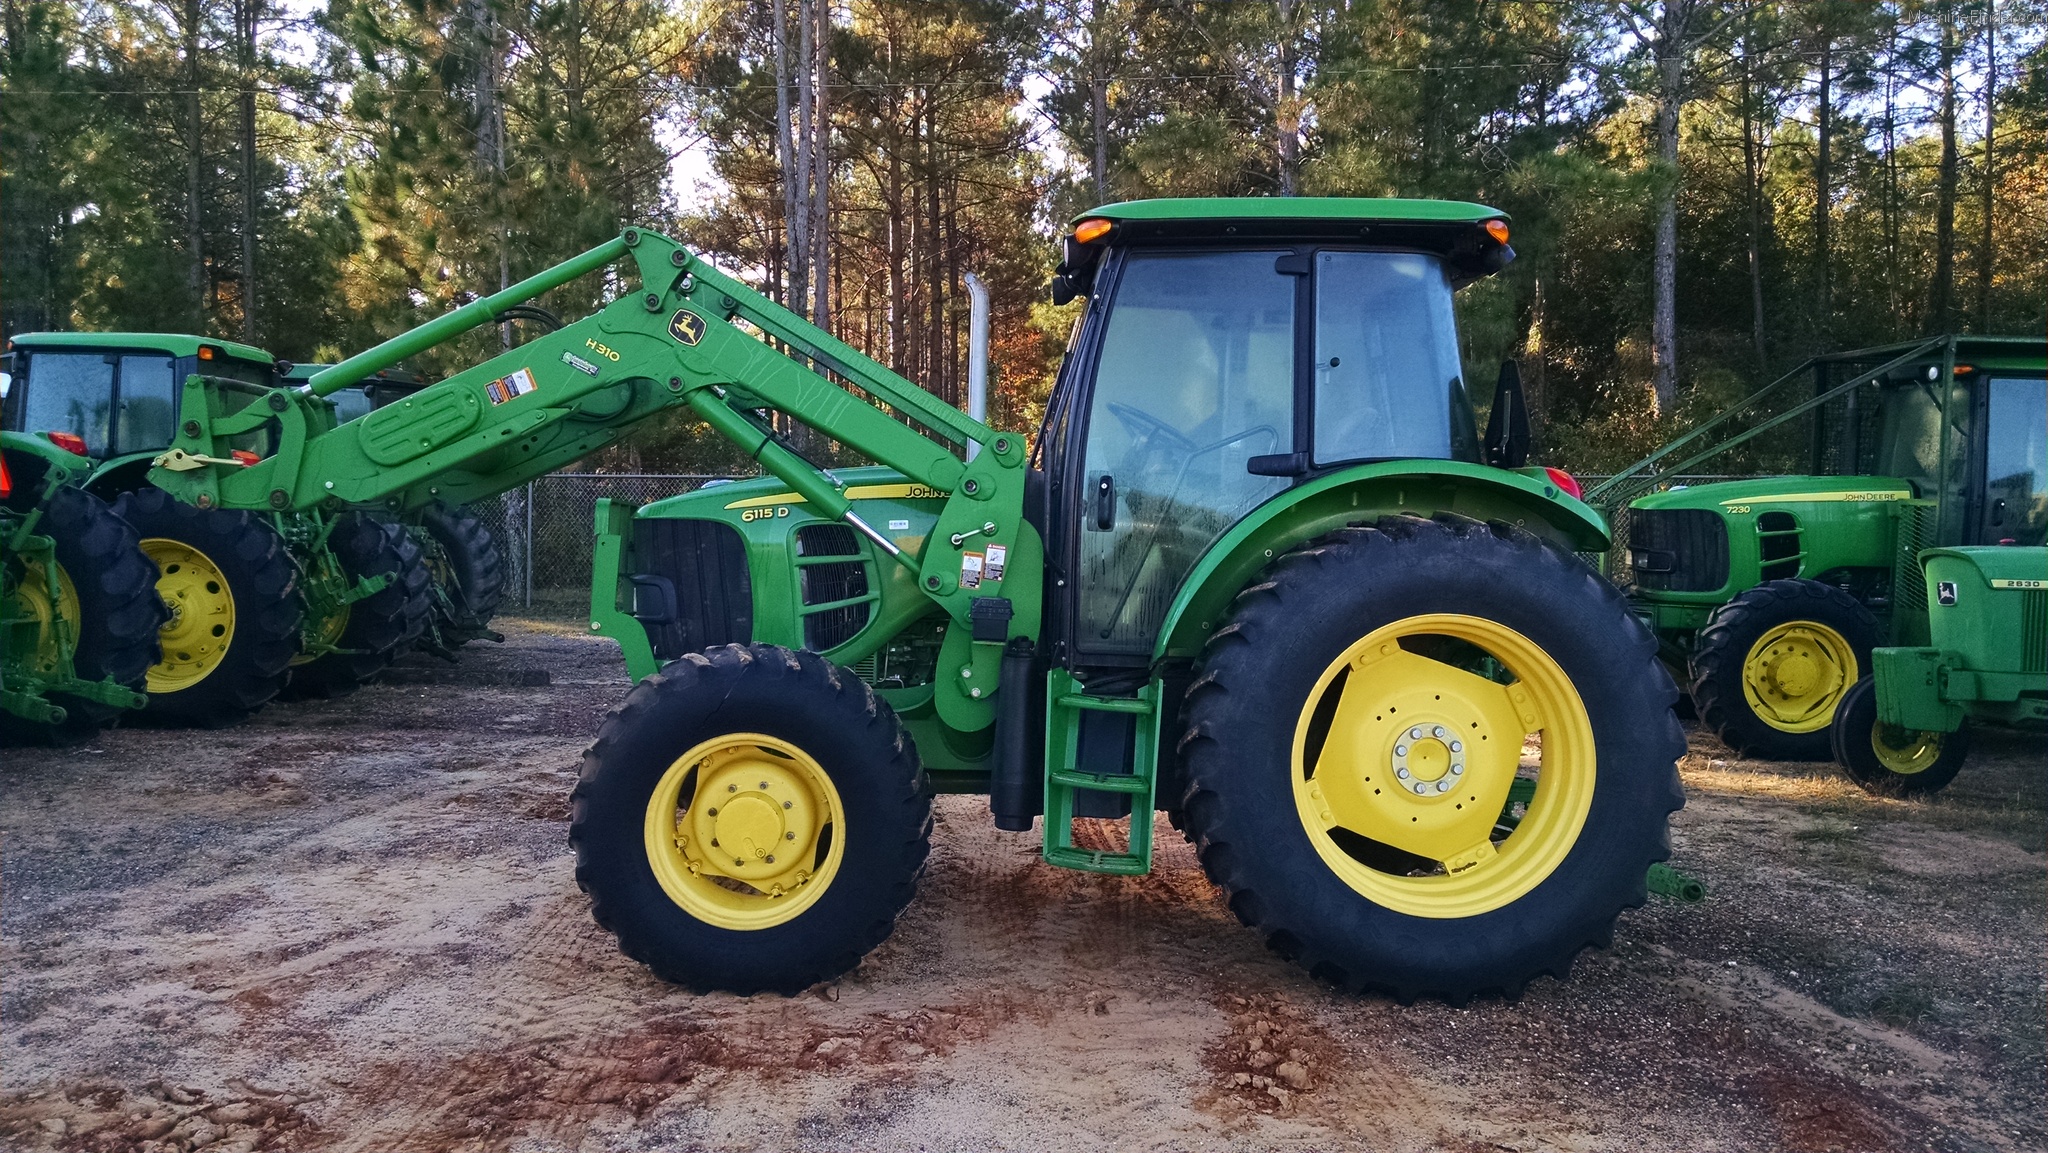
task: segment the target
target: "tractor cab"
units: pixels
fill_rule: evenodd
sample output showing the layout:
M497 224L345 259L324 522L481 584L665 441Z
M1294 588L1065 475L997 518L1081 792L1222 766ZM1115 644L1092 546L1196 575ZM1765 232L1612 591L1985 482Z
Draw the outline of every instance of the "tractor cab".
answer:
M336 424L347 423L402 398L413 395L425 387L427 383L416 375L399 369L379 370L366 379L333 392L326 398L333 403ZM284 383L302 385L318 372L332 366L324 364L281 364L280 380Z
M1109 205L1079 217L1054 289L1055 300L1087 297L1041 435L1048 554L1072 577L1054 613L1065 618L1054 643L1082 662L1115 665L1149 661L1165 615L1184 579L1218 538L1273 496L1338 470L1375 462L1422 459L1482 462L1482 449L1461 361L1453 305L1454 290L1511 260L1502 214L1480 205L1434 201L1293 198L1256 201L1161 200Z
M182 381L196 373L244 384L250 397L275 385L275 361L266 351L233 342L183 335L147 333L33 333L14 337L10 343L9 384L4 421L6 430L40 435L101 464L88 487L104 499L143 483L150 459L173 441ZM260 454L267 448L267 437L259 431L235 447Z

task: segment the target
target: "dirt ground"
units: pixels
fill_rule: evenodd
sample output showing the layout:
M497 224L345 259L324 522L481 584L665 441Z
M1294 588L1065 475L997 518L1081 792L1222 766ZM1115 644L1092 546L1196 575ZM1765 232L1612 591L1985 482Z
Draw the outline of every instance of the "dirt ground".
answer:
M1236 923L1177 838L1148 878L1082 876L1043 866L1029 837L992 830L981 798L942 798L929 873L893 938L841 983L794 998L695 997L653 980L595 927L571 878L566 803L582 747L624 685L616 648L561 627L516 621L507 645L475 647L458 668L415 657L393 679L344 700L273 706L245 726L212 734L121 729L77 750L6 750L0 804L0 1143L17 1150L1361 1149L1384 1150L2039 1150L2048 1147L2044 907L2048 907L2048 742L1988 733L1959 781L1931 804L1873 800L1816 766L1745 762L1697 732L1683 767L1690 803L1673 824L1678 862L1711 886L1705 905L1653 902L1622 917L1612 950L1584 955L1568 982L1540 981L1520 1000L1453 1007L1340 996L1268 953Z

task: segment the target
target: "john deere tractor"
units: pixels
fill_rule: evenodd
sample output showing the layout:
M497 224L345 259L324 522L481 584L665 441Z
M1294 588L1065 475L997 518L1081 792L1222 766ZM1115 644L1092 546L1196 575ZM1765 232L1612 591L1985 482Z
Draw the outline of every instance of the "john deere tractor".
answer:
M1663 658L1688 686L1699 718L1734 749L1763 758L1818 760L1831 756L1830 727L1850 688L1871 671L1873 647L1927 644L1929 619L1917 557L1929 546L2040 545L2048 533L2048 343L2041 339L1956 336L1816 358L1588 493L1589 501L1613 511L1619 526L1613 558L1636 609L1659 639ZM1696 468L1770 454L1803 457L1807 466L1795 474L1687 485L1681 479ZM1789 406L1779 403L1810 381L1810 391Z
M1929 644L1874 649L1871 672L1847 693L1831 730L1835 758L1867 791L1892 796L1929 795L1954 779L1967 757L1970 724L1985 724L2041 730L2048 727L2048 548L2002 546L1931 549L1920 555L1929 624Z
M243 412L277 385L275 361L261 350L227 341L165 334L105 333L35 333L11 340L5 427L68 451L85 474L79 485L133 527L158 571L157 590L171 613L163 627L161 657L148 669L148 712L159 719L209 726L234 723L282 692L322 695L346 691L381 670L424 627L427 573L409 535L374 510L296 510L277 504L245 510L178 500L149 480L152 461L171 444L184 381L203 371L224 409ZM221 467L242 468L271 451L274 431L266 420L251 420L249 428L219 445ZM333 425L331 405L320 416Z
M1606 524L1550 470L1524 467L1518 386L1504 372L1483 438L1467 399L1452 294L1511 259L1505 215L1463 202L1301 199L1136 201L1086 213L1067 235L1054 298L1086 303L1038 437L976 422L670 240L638 230L249 404L202 369L186 381L174 435L150 479L192 508L329 510L468 502L581 458L658 412L684 407L756 458L768 476L640 508L601 508L591 629L620 641L637 684L602 725L574 794L575 871L599 921L657 974L698 989L795 991L846 972L888 934L915 890L930 845L934 791L986 792L997 828L1036 835L1049 865L1130 876L1150 869L1155 809L1179 822L1240 919L1311 972L1343 986L1458 999L1560 973L1645 894L1647 866L1666 857L1682 739L1655 644L1615 588L1573 554L1607 548ZM337 427L322 398L572 280L614 266L627 289L600 310ZM779 435L777 417L805 424L872 467L821 468ZM235 439L274 420L274 448L252 465L227 459Z

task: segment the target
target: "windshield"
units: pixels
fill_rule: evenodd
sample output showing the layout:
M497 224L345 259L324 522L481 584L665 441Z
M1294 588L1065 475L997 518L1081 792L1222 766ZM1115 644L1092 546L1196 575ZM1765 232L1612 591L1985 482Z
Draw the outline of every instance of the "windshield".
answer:
M1986 433L1986 522L1993 540L2012 540L2019 545L2041 545L2048 536L2048 380L1998 377L1989 381L1988 418Z

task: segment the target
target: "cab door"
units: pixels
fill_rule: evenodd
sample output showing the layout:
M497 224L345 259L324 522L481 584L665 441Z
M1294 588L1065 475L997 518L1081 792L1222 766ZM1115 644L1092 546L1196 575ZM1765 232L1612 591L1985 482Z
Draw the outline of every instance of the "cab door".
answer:
M2048 379L1993 376L1984 381L1985 397L1981 457L1984 463L1976 539L1985 544L2041 545L2048 542Z
M1250 458L1293 450L1296 383L1297 297L1301 278L1275 267L1290 248L1232 251L1132 251L1123 258L1095 350L1075 504L1080 514L1072 640L1077 655L1120 663L1149 657L1158 627L1183 577L1215 539L1291 479L1249 471Z

